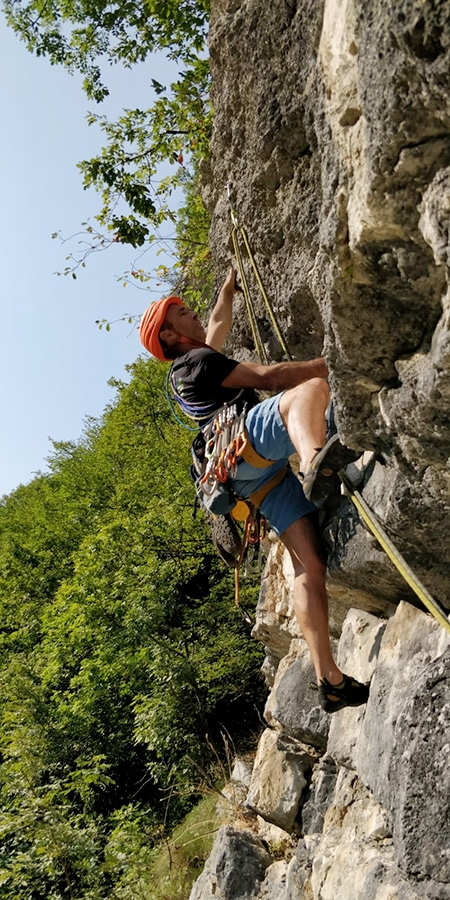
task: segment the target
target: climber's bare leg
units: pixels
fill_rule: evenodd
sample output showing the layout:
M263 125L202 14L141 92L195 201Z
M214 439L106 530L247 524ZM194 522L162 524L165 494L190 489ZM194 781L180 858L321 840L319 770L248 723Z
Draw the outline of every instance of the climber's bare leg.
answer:
M339 684L343 677L332 656L329 634L328 613L328 604L326 590L326 567L324 555L316 528L309 515L295 521L280 537L289 551L294 567L295 578L294 589L294 604L296 617L309 648L318 683L323 676L332 684Z
M317 449L324 445L326 436L325 414L329 399L329 390L327 382L321 378L312 378L312 379L284 392L281 397L279 407L282 420L300 458L302 471L306 471Z

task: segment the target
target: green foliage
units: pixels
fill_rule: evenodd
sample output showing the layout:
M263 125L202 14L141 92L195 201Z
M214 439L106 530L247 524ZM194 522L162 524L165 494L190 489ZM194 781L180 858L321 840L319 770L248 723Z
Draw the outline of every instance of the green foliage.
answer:
M148 222L156 229L167 219L175 222L176 216L170 197L177 188L182 188L186 180L186 166L196 168L200 159L208 154L211 125L211 111L209 97L209 60L200 58L191 59L186 70L180 73L179 80L170 85L169 91L161 84L153 82L159 96L153 106L146 110L127 109L114 124L104 116L90 113L88 117L89 124L98 124L108 141L98 156L80 163L85 188L94 187L102 194L102 207L97 217L99 224L114 233L116 240L136 247L143 245L149 234ZM167 162L176 166L175 172L157 180L161 164ZM126 213L120 214L121 204Z
M215 764L210 741L220 748L223 728L236 738L256 726L261 687L258 676L261 653L233 608L233 578L214 555L203 521L192 518L193 489L188 471L190 439L171 418L164 391L165 372L161 364L140 359L130 368L130 384L113 382L118 396L99 422L88 421L80 443L55 442L48 475L41 475L3 500L0 506L0 601L2 617L0 648L0 792L0 893L6 898L98 900L111 897L152 897L145 872L166 833L191 806L198 782L212 775Z
M89 99L100 102L108 95L104 63L130 66L143 61L156 50L162 50L179 64L178 78L170 86L151 79L155 100L147 109L125 109L117 121L111 122L104 115L89 112L88 123L99 127L107 141L98 154L79 163L85 189L92 188L101 195L101 206L94 225L86 222L75 252L67 254L65 268L56 274L77 277L77 272L92 254L110 249L117 244L128 244L144 253L156 240L166 252L168 242L174 241L170 254L176 261L172 267L162 266L154 272L136 266L119 279L144 291L151 282L166 282L185 292L186 300L203 309L213 288L208 246L208 218L201 202L198 187L199 162L208 156L212 122L209 64L206 54L206 31L210 0L148 0L144 3L99 3L94 0L56 0L42 1L3 0L2 6L8 23L32 52L83 76L83 85ZM162 235L159 229L163 223L176 224L176 236ZM54 231L53 236L64 243L79 238L78 234L66 239Z
M189 896L191 886L202 870L210 852L215 835L219 826L216 810L218 795L214 790L206 794L203 798L175 829L168 841L158 849L154 856L150 871L152 878L148 900L169 900Z
M209 8L208 0L147 0L143 3L125 2L100 3L95 0L32 0L28 4L18 0L4 0L3 5L7 20L32 52L49 58L52 63L64 65L69 72L78 71L84 75L84 87L89 98L100 101L107 95L108 89L103 83L99 60L103 58L111 65L120 62L128 67L144 60L157 49L167 50L176 60L187 61L202 49Z
M201 862L201 845L182 862L191 874L178 880L161 865L162 843L172 859L179 848L167 839L170 831L190 809L202 780L212 780L224 731L238 740L258 725L260 651L233 607L233 580L215 556L203 521L192 517L193 490L189 475L190 439L171 418L165 395L163 367L140 359L130 369L131 383L113 382L118 395L99 422L88 420L80 442L55 442L48 472L0 501L0 894L7 900L110 900L157 900L185 893ZM84 222L86 242L79 256L68 255L65 273L73 276L89 255L120 242L144 249L156 241L162 221L174 222L178 259L172 270L162 265L157 276L181 288L189 301L201 309L213 287L208 245L208 217L200 201L198 175L200 160L207 155L211 126L208 59L203 58L208 0L146 0L145 4L3 0L7 20L32 51L83 75L86 94L98 102L108 94L100 67L102 61L130 66L162 48L181 63L178 80L168 87L154 81L155 102L148 110L127 109L114 124L91 112L88 120L101 128L107 143L97 156L80 164L86 188L93 187L103 195L97 228ZM136 266L125 281L145 290L151 275ZM246 608L256 599L256 584L243 589ZM164 892L155 890L155 878L163 872ZM161 165L172 166L161 178ZM185 204L178 210L180 190Z
M183 184L185 201L178 212L176 228L176 241L178 260L173 269L172 273L167 276L168 280L172 279L177 288L183 292L183 297L191 307L203 311L210 300L213 290L214 277L212 260L208 242L209 236L210 219L201 199L198 175L186 175Z

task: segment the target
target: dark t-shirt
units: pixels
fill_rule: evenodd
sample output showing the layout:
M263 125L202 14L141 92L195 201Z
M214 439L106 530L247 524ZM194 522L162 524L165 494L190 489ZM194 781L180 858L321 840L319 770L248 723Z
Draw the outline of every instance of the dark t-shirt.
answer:
M222 383L238 364L236 360L231 359L209 347L202 347L188 352L174 361L171 373L172 382L175 392L181 399L180 407L186 406L186 411L200 419L205 417L212 416L214 412L226 403L236 402L240 411L245 403L249 409L260 401L254 389L223 388Z

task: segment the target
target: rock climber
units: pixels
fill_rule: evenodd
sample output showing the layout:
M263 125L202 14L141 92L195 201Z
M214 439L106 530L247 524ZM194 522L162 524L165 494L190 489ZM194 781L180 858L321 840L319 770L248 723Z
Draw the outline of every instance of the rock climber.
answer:
M232 323L234 296L236 292L236 273L232 267L225 280L205 330L198 314L186 306L179 297L168 297L152 303L143 314L140 325L140 339L145 348L159 360L172 360L172 378L178 393L189 402L197 405L212 416L225 403L247 404L246 427L251 445L258 454L274 463L262 470L241 459L232 486L237 495L245 499L286 464L291 454L298 453L304 475L303 485L290 468L281 482L269 492L261 504L261 512L288 550L294 566L294 604L296 617L309 649L317 679L319 702L328 714L347 706L359 706L367 701L369 688L339 670L333 658L329 634L325 555L316 524L317 489L321 482L320 471L326 457L327 466L336 447L343 449L335 434L327 442L325 414L329 403L328 370L323 357L307 361L280 362L269 365L235 361L221 352ZM275 392L269 399L259 401L257 390Z

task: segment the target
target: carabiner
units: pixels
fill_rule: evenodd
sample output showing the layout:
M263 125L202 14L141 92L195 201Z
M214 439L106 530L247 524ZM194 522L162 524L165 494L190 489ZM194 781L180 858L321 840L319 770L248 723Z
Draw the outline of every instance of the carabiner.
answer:
M259 524L256 518L249 518L247 525L247 539L248 543L253 544L257 544L259 541Z
M240 456L247 445L248 439L245 431L242 431L238 436L236 440L236 456Z

